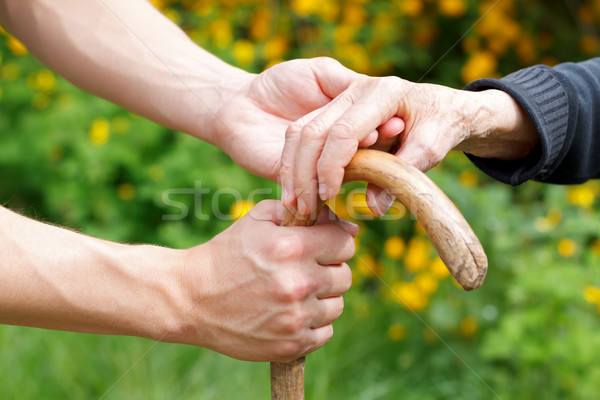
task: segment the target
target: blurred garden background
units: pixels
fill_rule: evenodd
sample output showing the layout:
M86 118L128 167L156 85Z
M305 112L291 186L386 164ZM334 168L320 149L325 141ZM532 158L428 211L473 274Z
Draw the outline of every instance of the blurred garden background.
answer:
M308 357L306 377L307 399L593 399L600 391L600 217L596 211L600 189L598 182L566 187L530 182L515 188L492 181L473 167L463 155L455 152L428 174L460 208L481 240L489 258L489 274L482 288L466 294L453 283L420 227L400 203L393 206L393 218L373 219L365 209L363 185L350 186L334 205L339 215L361 215L357 255L353 260L354 286L346 296L346 312L334 325L336 334L329 344ZM273 195L253 198L276 197L276 185L244 172L216 148L149 122L111 104L81 92L34 60L19 41L3 30L0 42L0 203L24 214L110 240L152 243L181 248L203 243L232 223L251 203L246 196L259 187L274 189ZM199 44L226 61L255 73L287 59L327 55L364 74L395 75L415 81L440 83L458 88L479 77L498 77L528 65L577 61L600 55L600 2L589 0L480 1L476 0L290 0L153 0L155 4ZM269 365L236 361L206 350L183 345L161 344L138 338L86 335L0 325L0 399L263 399L269 397ZM197 181L213 191L235 187L243 196L219 196L218 207L232 219L203 221L191 214L179 221L162 218L180 211L164 201L162 194L171 188L193 188ZM192 208L194 197L182 194L178 201Z

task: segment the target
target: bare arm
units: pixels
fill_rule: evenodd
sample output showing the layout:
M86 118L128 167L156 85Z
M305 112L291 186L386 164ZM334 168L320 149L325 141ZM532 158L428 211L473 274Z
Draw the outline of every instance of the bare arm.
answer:
M333 333L331 322L339 317L343 308L342 294L350 288L351 272L344 262L354 254L352 235L357 235L357 228L324 213L319 225L309 228L286 228L278 226L277 214L281 212L280 203L273 201L259 203L249 214L206 244L185 250L176 250L147 245L124 245L97 239L29 219L0 207L0 323L91 333L130 335L165 341L202 346L239 359L263 361L292 359L310 352L325 344Z
M99 1L81 0L5 0L0 3L0 19L3 25L25 43L35 57L78 86L165 126L192 134L214 144L213 132L207 124L224 99L239 88L240 80L249 78L250 74L229 65L197 46L180 29L145 0L103 0Z

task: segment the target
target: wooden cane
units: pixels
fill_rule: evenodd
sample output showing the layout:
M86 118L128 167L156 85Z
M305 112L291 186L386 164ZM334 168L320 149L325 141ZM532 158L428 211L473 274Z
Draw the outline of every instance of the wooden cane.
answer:
M374 150L359 150L345 169L344 182L361 181L372 183L386 190L405 204L424 228L442 260L456 281L467 291L477 288L483 283L487 270L487 257L478 239L460 212L448 197L423 173L411 165L388 153ZM304 356L289 363L271 362L271 389L272 399L283 400L304 400ZM288 209L282 221L282 226L309 226L314 224L323 203L319 201L318 210L307 216L302 216L293 208Z

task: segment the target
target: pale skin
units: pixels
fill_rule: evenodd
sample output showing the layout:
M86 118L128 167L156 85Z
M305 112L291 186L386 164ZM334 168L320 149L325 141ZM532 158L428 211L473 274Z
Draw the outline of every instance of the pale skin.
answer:
M207 243L184 251L145 245L136 246L111 243L34 221L0 207L0 275L0 323L95 333L134 335L159 340L203 346L239 359L261 361L286 361L305 354L325 344L333 334L332 323L343 310L342 294L350 287L351 273L345 261L352 257L357 226L331 216L312 228L285 228L278 226L281 202L261 202L250 214ZM286 127L301 116L326 105L360 76L327 58L286 62L257 75L232 67L195 45L183 32L144 0L60 0L0 0L0 23L25 44L34 56L76 85L154 121L217 145L242 167L258 175L277 180Z
M540 139L529 118L515 100L503 91L495 90L469 92L431 84L416 84L397 77L372 78L363 77L356 80L336 99L322 108L298 120L288 128L281 166L281 180L284 188L282 200L287 204L297 203L300 212L309 213L315 208L317 196L327 201L337 195L342 182L344 169L359 148L368 145L384 150L393 149L395 154L424 171L436 166L452 148L481 157L514 160L523 158L533 150ZM374 213L380 215L386 212L394 199L370 184L366 201ZM386 135L374 134L387 120ZM390 118L397 118L393 125L389 123Z

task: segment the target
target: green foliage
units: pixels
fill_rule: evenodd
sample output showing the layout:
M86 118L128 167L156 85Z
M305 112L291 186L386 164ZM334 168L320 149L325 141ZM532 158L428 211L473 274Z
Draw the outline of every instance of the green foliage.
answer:
M492 181L476 170L462 155L452 154L428 175L456 202L480 238L489 257L490 272L483 287L471 293L462 292L436 268L437 259L414 220L408 215L389 221L379 219L363 221L358 253L354 261L355 285L346 296L346 312L335 325L336 334L329 344L307 358L307 397L315 399L431 399L450 398L473 399L591 399L600 391L599 353L600 217L596 212L600 186L594 182L572 188L528 183L514 189ZM197 217L208 213L214 200L224 215L241 202L232 195L201 195L200 187L215 192L235 187L246 199L256 187L272 189L272 195L261 194L253 200L277 196L277 186L242 171L215 147L156 125L76 89L38 64L8 35L0 41L0 203L25 214L111 240L150 243L182 248L202 243L229 226L232 220ZM182 25L195 41L226 60L254 72L288 58L329 55L362 72L379 75L392 74L459 87L469 79L506 73L537 62L553 63L598 55L599 5L594 1L540 2L440 0L366 1L308 0L276 1L180 1L155 1L168 16ZM97 336L5 326L0 327L0 369L3 373L0 398L96 398L115 399L214 398L268 398L268 365L239 362L206 350L179 345L159 344L136 338ZM360 194L354 207L341 201L337 212L362 214ZM189 214L179 221L168 218L185 212Z

